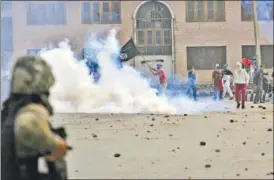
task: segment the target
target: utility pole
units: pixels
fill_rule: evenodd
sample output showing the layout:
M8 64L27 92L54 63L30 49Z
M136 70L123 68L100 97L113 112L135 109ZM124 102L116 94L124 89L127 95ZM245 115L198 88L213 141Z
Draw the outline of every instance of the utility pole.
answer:
M259 27L257 15L257 4L256 0L251 1L253 2L253 18L254 34L255 43L256 51L256 57L258 65L258 69L260 67L261 63L261 53L260 49L259 36Z

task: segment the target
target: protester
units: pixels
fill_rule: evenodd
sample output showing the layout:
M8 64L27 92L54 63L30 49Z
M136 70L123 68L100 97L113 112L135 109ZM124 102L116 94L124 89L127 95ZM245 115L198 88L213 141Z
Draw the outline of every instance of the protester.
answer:
M53 115L53 109L49 101L49 90L54 84L55 80L50 67L40 56L24 56L17 60L12 73L11 88L9 98L4 103L4 108L1 112L1 165L1 180L41 180L41 175L38 171L38 158L42 156L49 162L56 162L63 167L66 165L60 163L64 156L68 148L67 144L64 139L57 135L51 130L51 126L49 120L50 116ZM51 170L47 176L55 177Z
M231 78L233 75L233 73L228 69L228 65L226 63L223 68L223 83L224 87L223 94L222 98L224 98L227 92L229 96L229 100L232 100L233 98L233 94L231 88L230 89Z
M160 85L159 92L160 95L164 95L167 87L167 78L165 72L162 67L162 64L157 64L156 67L158 69L152 68L152 67L148 65L149 68L153 75L157 75L159 78Z
M238 108L242 105L242 109L246 108L245 107L246 95L246 88L249 81L249 77L246 71L243 67L242 63L238 62L237 61L236 71L235 69L234 76L234 80L233 84L235 85L235 91L236 89L235 96L237 104L237 108ZM240 103L240 98L242 102L243 103L241 105ZM241 97L240 95L241 93Z
M212 74L212 78L214 89L214 100L220 100L222 99L223 89L223 73L221 69L219 64L216 64L215 67L215 69Z
M194 67L192 67L192 69L188 72L188 76L187 89L187 95L190 96L191 90L193 94L193 98L196 102L197 100L197 96L196 81L196 73Z
M253 79L253 84L255 95L253 103L256 104L260 102L261 103L263 103L262 96L264 92L263 88L264 72L264 68L262 64L259 69L255 72Z

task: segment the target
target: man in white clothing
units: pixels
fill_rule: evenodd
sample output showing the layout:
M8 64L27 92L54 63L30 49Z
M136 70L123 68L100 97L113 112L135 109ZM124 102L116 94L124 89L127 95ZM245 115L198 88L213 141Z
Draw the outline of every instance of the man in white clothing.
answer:
M225 96L227 92L229 96L229 100L232 100L233 99L233 95L232 91L230 87L231 78L233 75L233 73L228 69L228 65L226 63L223 68L223 75L224 73L223 80L224 88L222 96L223 96L224 99Z

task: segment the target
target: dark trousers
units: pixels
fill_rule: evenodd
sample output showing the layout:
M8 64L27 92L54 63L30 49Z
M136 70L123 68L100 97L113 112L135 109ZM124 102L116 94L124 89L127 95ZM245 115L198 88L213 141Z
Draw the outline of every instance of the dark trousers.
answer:
M191 90L193 93L193 97L195 101L197 98L197 92L196 85L194 84L189 84L187 88L187 96L191 97L190 96Z

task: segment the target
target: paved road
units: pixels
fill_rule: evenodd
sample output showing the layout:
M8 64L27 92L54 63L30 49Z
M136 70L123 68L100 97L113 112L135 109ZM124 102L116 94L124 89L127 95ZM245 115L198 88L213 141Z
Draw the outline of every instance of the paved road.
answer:
M165 115L139 114L135 115L129 114L57 114L53 120L56 126L63 125L67 128L69 135L69 141L74 147L74 151L68 154L69 170L69 177L73 179L90 178L171 178L269 178L273 178L273 104L268 104L265 110L258 108L258 105L251 109L249 104L247 110L235 110L224 112L218 112L195 115L181 115L171 116ZM116 154L121 157L113 157Z

